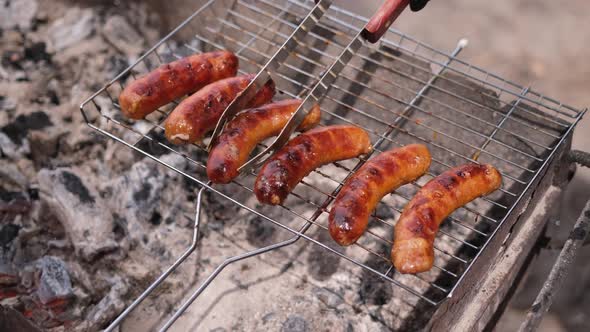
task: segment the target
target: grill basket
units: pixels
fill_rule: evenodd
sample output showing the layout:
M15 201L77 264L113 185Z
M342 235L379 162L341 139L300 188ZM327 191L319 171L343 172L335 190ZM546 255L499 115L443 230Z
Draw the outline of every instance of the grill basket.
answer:
M256 170L240 177L227 186L211 185L204 173L207 155L203 146L178 147L168 143L163 136L163 120L178 102L166 106L139 121L126 120L120 112L117 97L128 82L162 64L190 54L225 49L233 52L240 58L240 73L256 73L281 46L313 6L313 2L296 0L225 0L206 3L129 67L84 102L81 111L88 125L99 132L180 173L199 187L193 242L183 255L128 307L107 330L113 329L197 248L202 195L207 190L219 200L229 200L241 209L237 219L255 215L263 222L271 223L292 233L292 237L286 241L228 258L182 304L162 328L167 330L226 266L238 261L293 244L302 238L324 248L366 271L386 280L401 291L394 293L410 308L423 306L434 309L453 296L499 231L510 226L505 223L534 187L549 163L584 113L532 90L518 85L457 59L457 55L466 44L462 39L451 53L441 52L391 28L378 44L364 44L342 71L321 101L322 124L354 124L368 131L377 152L411 143L423 143L429 147L433 160L429 173L414 183L404 186L384 199L373 215L367 232L354 246L339 248L327 236L327 218L331 203L344 180L367 160L363 158L348 160L323 167L307 176L281 207L267 207L258 205L252 193ZM396 274L389 260L393 228L404 206L417 190L430 179L449 168L467 162L491 163L499 169L504 179L502 189L487 197L478 199L453 213L443 224L435 242L435 266L431 271L415 275ZM279 90L276 99L305 97L368 19L332 6L272 76ZM159 158L164 153L177 153L188 161L188 170L177 169Z

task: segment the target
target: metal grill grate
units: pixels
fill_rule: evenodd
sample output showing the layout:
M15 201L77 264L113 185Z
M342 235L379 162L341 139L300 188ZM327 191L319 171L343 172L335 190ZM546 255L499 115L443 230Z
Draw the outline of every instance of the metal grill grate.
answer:
M232 50L240 59L240 73L256 73L282 44L312 7L312 3L295 0L240 0L208 2L131 66L83 103L81 109L88 124L98 131L181 173L201 187L198 197L199 205L204 190L210 191L237 204L246 212L255 214L293 233L295 237L287 241L226 260L189 298L163 328L168 328L224 267L236 261L291 244L300 238L304 238L377 275L413 295L412 304L420 300L435 307L450 296L474 262L526 192L581 117L583 112L482 70L455 58L467 43L460 41L452 53L446 54L392 29L377 45L364 45L340 74L321 103L323 124L356 124L369 132L377 153L395 146L419 142L426 144L432 152L433 163L428 175L386 197L374 214L367 233L353 246L342 249L307 231L313 227L326 231L329 206L345 179L367 159L348 160L323 167L311 174L298 186L281 207L261 207L251 198L255 172L241 177L228 186L212 186L205 176L206 152L202 146L178 147L169 144L163 137L163 122L174 105L164 107L140 121L132 122L123 118L118 110L117 97L129 79L154 69L161 64L192 53L223 49ZM457 211L443 224L435 242L435 266L431 271L414 276L396 274L389 260L393 227L404 206L421 185L450 167L470 161L491 163L500 170L504 178L503 189L490 196L478 199ZM317 83L317 79L332 64L358 30L366 23L366 19L332 6L272 77L281 93L276 98L302 98ZM134 302L108 329L113 328L196 248L199 208L193 244L186 253ZM175 168L159 159L157 150L180 154L193 165L190 173ZM273 218L282 207L291 216L290 220ZM363 263L369 256L380 263L369 266Z

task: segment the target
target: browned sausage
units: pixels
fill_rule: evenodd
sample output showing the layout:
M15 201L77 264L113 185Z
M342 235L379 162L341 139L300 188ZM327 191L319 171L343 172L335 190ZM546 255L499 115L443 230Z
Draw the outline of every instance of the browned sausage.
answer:
M431 156L426 146L418 144L413 144L386 151L371 159L366 163L346 181L335 200L329 216L329 230L332 237L337 243L344 246L354 244L366 230L371 213L384 196L401 186L417 179L427 171L431 161Z
M187 94L192 93L213 82L236 75L239 63L238 59L233 53L225 51L213 52L193 55L161 66L153 71L137 79L127 86L119 96L119 102L122 112L131 119L140 119L151 113L160 107Z
M214 129L223 112L236 97L240 92L244 90L255 76L254 74L240 76L224 79L208 85L184 100L173 110L166 120L165 127L165 134L169 141L174 144L184 144L197 142L203 139L206 134ZM270 101L274 95L275 91L274 81L270 80L265 86L261 88L253 99L248 103L247 108L260 106Z
M258 108L245 111L241 113L228 123L217 139L215 144L210 152L207 164L207 173L210 180L215 183L228 183L239 175L238 169L245 163L257 144L267 138L278 135L301 104L302 100L290 99L262 106ZM316 105L307 115L297 129L299 131L305 131L317 125L320 120L320 108Z
M340 160L349 159L370 152L372 148L369 136L365 131L355 126L341 125L313 129L300 135L293 139L266 161L257 177L254 190L259 202L274 205L281 204L288 195L300 181L312 171L320 166Z
M442 221L455 210L476 198L490 193L498 189L501 185L502 178L499 172L491 165L466 164L451 169L434 178L423 187L419 191L406 206L395 228L395 237L392 252L392 260L397 270L402 273L417 273L427 271L432 268L434 260L434 239Z

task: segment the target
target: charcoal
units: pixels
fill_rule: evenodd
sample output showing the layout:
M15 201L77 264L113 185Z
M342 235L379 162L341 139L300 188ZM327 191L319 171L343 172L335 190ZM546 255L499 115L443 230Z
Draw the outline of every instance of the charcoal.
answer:
M178 175L169 171L165 171L150 159L144 159L134 164L128 173L111 181L106 185L112 199L109 203L115 210L120 220L124 220L124 223L119 223L119 227L125 227L125 231L133 242L139 242L144 235L150 233L147 225L157 226L161 224L163 219L169 215L160 208L161 204L166 210L172 207L162 203L162 196L164 192L170 192L168 185L171 177L178 177ZM161 157L176 167L181 169L185 167L185 159L176 155L166 155Z
M78 255L87 260L91 260L99 255L111 252L120 247L114 239L112 217L103 201L94 188L85 183L73 170L66 168L60 168L55 170L44 169L39 172L38 177L43 199L47 202L64 227Z
M0 160L0 181L5 184L11 184L16 186L22 189L26 188L28 184L28 180L20 171L14 163L10 163L2 160Z
M31 204L26 194L19 192L14 192L6 191L0 188L0 214L4 214L10 216L14 216L28 213L31 208Z
M5 256L5 249L0 249L0 283L1 289L8 285L16 285L19 280L18 273L13 267L9 260L9 258ZM2 297L0 294L0 301ZM2 292L0 289L0 293Z
M304 332L309 331L309 329L307 321L302 317L298 315L290 315L284 323L281 329L281 332Z
M10 224L7 224L0 226L0 247L6 247L10 245L16 237L18 234L20 228L18 225Z
M0 18L0 29L6 29L17 28L24 31L28 30L32 27L33 21L38 9L38 4L36 0L20 0L16 1L12 0L0 0Z
M73 291L71 281L64 262L60 258L49 256L45 256L37 261L35 265L38 270L39 278L37 292L39 299L44 305L49 305L53 303L57 303L63 301L67 301L73 297Z
M34 325L28 320L19 312L11 308L2 306L0 304L0 326L2 326L5 331L33 332L39 332L41 331L38 327Z
M26 115L20 115L11 123L0 128L0 130L6 134L11 140L15 144L21 144L22 139L25 138L29 130L36 130L43 129L52 125L53 125L51 121L46 113L42 111L36 111Z
M44 61L51 62L51 56L46 50L46 42L36 42L25 48L24 53L24 57L35 62Z
M341 258L335 254L317 245L314 245L310 247L306 265L308 272L313 278L320 281L327 280L339 270ZM316 234L320 242L329 244L333 249L339 252L342 252L342 248L331 241L330 236L327 232L321 231Z
M6 286L13 286L17 284L19 280L18 271L13 263L13 259L15 255L18 240L17 239L21 227L13 223L10 223L0 226L0 287L3 288Z
M314 287L313 290L314 295L323 303L328 307L335 308L344 303L343 297L335 291L333 290L321 287Z
M106 70L109 72L110 76L115 76L120 73L124 70L129 66L129 63L126 58L118 54L110 57L109 58L106 66ZM127 73L120 79L124 80L131 74Z
M269 222L258 216L256 216L250 220L247 230L247 239L249 243L255 246L260 247L266 246L271 244L276 241L275 236L277 226L276 226Z
M30 152L29 145L27 140L22 141L20 145L14 143L12 139L1 130L0 131L0 156L5 156L13 160L17 160L22 158Z
M1 64L4 66L22 70L24 68L21 66L21 62L23 59L23 54L18 50L7 50L2 53L2 55Z
M16 109L16 103L13 99L8 97L9 96L0 96L0 110L5 111L12 111Z
M48 31L50 43L49 45L50 51L55 52L63 50L78 43L91 35L95 28L96 19L92 10L86 9L81 9L77 7L74 7L69 9L63 17L53 22Z
M143 49L143 38L129 23L125 17L119 15L115 15L108 18L104 25L102 32L103 37L120 52L129 56L137 56Z
M62 134L55 131L34 131L28 134L28 139L30 143L31 157L35 165L40 168L49 165L51 160L57 156L59 144Z
M111 281L112 285L108 294L99 301L89 312L86 316L86 321L88 330L93 331L103 328L106 324L111 322L117 314L119 314L125 307L125 302L123 298L128 291L129 287L126 281L118 277L114 277Z

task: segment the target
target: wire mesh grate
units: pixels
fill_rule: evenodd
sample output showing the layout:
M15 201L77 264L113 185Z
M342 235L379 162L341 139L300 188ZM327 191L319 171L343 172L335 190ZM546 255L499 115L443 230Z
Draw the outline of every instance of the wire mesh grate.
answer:
M116 98L129 80L156 68L160 64L194 53L223 49L231 50L240 58L240 73L256 73L280 47L312 7L312 3L296 0L210 1L125 71L82 104L82 111L89 125L100 132L172 168L158 158L163 153L178 153L191 163L191 171L178 171L207 190L219 194L221 199L229 199L242 208L321 246L363 268L376 274L431 305L437 305L451 294L463 276L551 158L553 154L581 117L583 112L457 59L458 50L448 55L393 29L376 45L364 45L339 75L321 102L322 124L354 124L368 131L377 152L396 146L419 142L428 145L434 161L427 175L387 196L374 213L367 232L355 245L341 250L307 232L311 227L327 230L327 217L331 202L345 179L365 162L366 158L347 160L322 167L305 178L281 207L260 207L253 198L252 191L256 170L224 186L210 185L204 173L207 155L203 146L176 147L168 143L163 136L163 120L178 102L166 106L139 121L129 121L120 114ZM453 213L443 224L435 242L435 266L431 271L417 275L395 274L389 259L393 227L404 206L418 189L433 177L449 168L466 162L482 162L494 164L505 178L502 189L487 197L478 199ZM272 76L279 91L277 98L303 98L365 23L366 19L332 6ZM269 210L282 208L291 216L291 220L275 220ZM369 256L381 263L370 266L363 263Z

